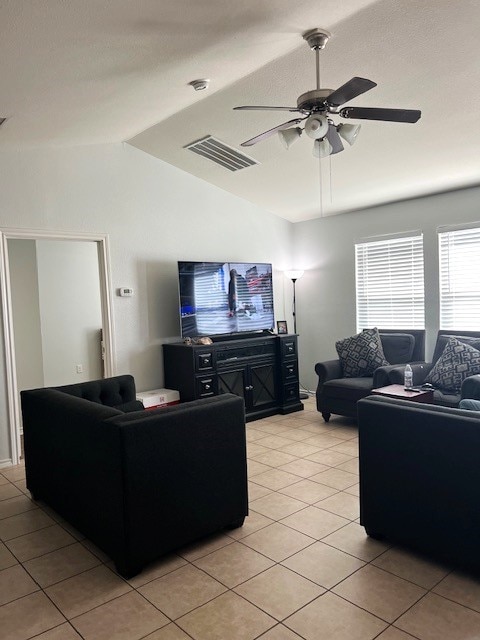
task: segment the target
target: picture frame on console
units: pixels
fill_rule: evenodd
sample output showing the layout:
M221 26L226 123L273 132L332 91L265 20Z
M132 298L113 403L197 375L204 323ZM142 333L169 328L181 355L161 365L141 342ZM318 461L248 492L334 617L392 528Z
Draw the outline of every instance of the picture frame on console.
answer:
M277 321L277 333L280 334L288 334L287 321L283 320L279 321Z

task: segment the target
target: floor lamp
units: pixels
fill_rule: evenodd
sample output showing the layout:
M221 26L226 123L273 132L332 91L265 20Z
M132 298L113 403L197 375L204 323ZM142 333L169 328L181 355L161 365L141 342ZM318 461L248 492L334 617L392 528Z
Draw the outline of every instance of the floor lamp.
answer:
M297 334L296 319L296 281L303 276L304 272L303 270L290 270L284 272L285 276L291 280L293 285L293 302L292 311L294 326L294 333ZM300 392L300 399L306 399L310 396L303 392Z

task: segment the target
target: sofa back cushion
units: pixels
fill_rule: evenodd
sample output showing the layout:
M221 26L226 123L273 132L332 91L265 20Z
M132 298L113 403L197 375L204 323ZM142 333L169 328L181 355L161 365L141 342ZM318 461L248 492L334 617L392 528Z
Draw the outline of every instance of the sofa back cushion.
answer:
M377 328L365 329L360 333L350 337L337 341L335 345L341 364L344 378L358 377L371 376L378 367L384 366L389 364L384 355L379 333Z
M142 409L143 405L136 401L136 395L134 378L130 375L122 375L108 378L55 387L55 389L64 393L93 402L104 405L117 408L121 411L136 411Z
M415 339L413 335L406 333L380 333L380 337L382 344L385 357L389 364L403 364L411 362L415 344Z
M432 360L435 365L443 353L447 345L450 338L455 338L460 342L471 345L476 349L480 349L480 332L475 331L455 332L454 331L448 332L439 330Z

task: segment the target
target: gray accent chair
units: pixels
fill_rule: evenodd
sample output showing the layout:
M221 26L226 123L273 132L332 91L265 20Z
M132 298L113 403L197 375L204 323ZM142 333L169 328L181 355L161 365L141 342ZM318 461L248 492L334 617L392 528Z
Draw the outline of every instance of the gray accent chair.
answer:
M318 383L316 393L316 402L318 411L322 413L324 420L328 422L332 413L353 418L357 418L357 401L369 395L372 389L391 384L389 376L390 371L402 364L413 362L424 362L425 356L425 330L403 330L379 329L380 337L385 356L390 365L378 368L373 375L365 377L344 377L341 364L339 359L316 363L315 370L318 376Z
M480 570L480 423L480 416L478 412L418 403L375 396L371 396L358 402L360 493L360 524L364 526L368 535L403 545L476 572Z

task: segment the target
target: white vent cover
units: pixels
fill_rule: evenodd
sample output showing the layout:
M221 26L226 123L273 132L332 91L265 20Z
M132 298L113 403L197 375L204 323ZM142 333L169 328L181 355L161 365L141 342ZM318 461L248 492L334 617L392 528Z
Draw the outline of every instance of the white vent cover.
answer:
M253 165L259 164L258 161L240 152L236 149L222 142L210 135L189 144L184 147L210 160L231 171L237 171Z

